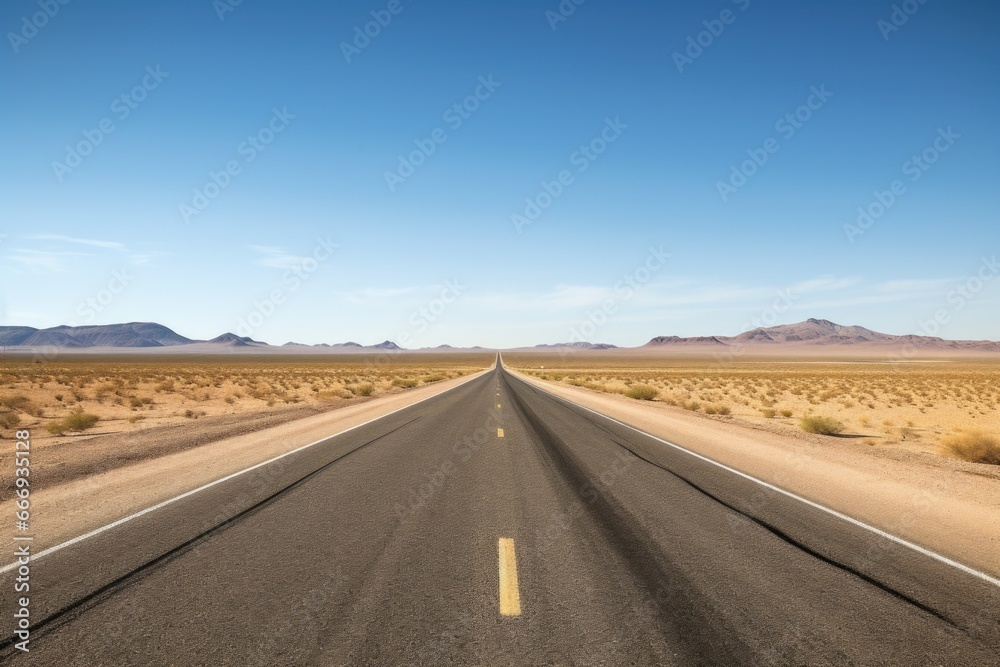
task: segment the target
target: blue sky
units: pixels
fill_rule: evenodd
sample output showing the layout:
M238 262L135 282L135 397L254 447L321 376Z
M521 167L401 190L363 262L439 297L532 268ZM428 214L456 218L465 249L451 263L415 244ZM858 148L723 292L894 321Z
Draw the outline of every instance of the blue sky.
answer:
M820 317L894 333L937 333L947 338L1000 338L1000 280L993 280L998 242L1000 115L1000 8L990 2L896 3L864 2L563 2L527 2L481 3L414 0L339 3L187 0L165 3L12 0L2 4L0 214L1 322L42 326L150 320L197 338L235 330L273 343L401 340L408 348L437 344L507 346L580 339L635 346L656 335L735 334L752 326Z

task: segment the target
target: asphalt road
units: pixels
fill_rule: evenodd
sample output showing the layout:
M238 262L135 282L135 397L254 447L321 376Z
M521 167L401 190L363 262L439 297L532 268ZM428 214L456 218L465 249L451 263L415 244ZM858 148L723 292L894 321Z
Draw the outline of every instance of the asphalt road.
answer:
M551 396L499 368L458 388L162 508L31 563L32 651L24 655L5 642L0 659L11 664L58 665L527 665L821 664L1000 665L1000 587ZM1 575L3 636L10 636L14 572Z

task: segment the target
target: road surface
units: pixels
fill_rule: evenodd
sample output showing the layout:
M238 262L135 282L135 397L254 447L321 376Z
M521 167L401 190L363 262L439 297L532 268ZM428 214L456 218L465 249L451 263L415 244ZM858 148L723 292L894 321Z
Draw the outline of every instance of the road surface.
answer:
M31 651L25 655L5 640L0 659L15 665L400 665L404 664L555 665L829 664L1000 665L1000 586L537 389L500 368L465 385L153 511L31 562ZM1 574L4 634L10 636L14 571Z

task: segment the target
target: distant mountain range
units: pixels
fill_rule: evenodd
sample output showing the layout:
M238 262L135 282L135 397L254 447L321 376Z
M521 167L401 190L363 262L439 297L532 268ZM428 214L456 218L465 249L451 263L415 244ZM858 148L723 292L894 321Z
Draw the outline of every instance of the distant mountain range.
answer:
M616 349L619 347L614 345L605 343L573 342L568 343L550 344L541 344L534 346L536 349L549 348L569 348L581 350L595 350Z
M366 346L351 341L333 344L322 343L313 345L290 342L277 346L227 332L209 340L199 340L187 338L160 324L133 322L118 324L83 326L60 326L43 329L21 326L0 326L0 346L30 348L51 347L68 349L107 348L183 348L193 352L226 349L244 349L248 351L254 348L288 351L346 352L372 350L392 351L404 349L389 340ZM1000 343L992 341L957 341L928 336L883 334L860 326L844 326L822 319L810 319L794 324L755 328L735 336L699 336L695 337L657 336L640 348L645 350L724 349L751 347L758 350L808 347L813 348L827 347L844 350L910 345L921 350L1000 352ZM622 348L606 343L570 342L554 344L542 344L518 350L610 351ZM458 348L441 344L433 350L446 351L477 350L482 347Z
M756 328L731 337L723 336L702 336L694 337L658 336L649 341L643 348L695 347L792 346L816 346L865 347L910 345L922 349L990 351L1000 351L1000 343L992 341L976 341L948 340L937 337L913 335L895 335L879 333L857 325L843 326L827 320L811 318L799 323Z
M20 326L0 326L0 345L8 347L52 347L70 349L99 348L159 348L187 346L200 349L223 348L272 348L268 343L227 332L209 340L200 340L187 338L160 324L133 322L119 324L80 326L60 326L43 329ZM290 342L281 347L314 347L394 350L400 348L390 340L375 345L365 346L352 342L311 346Z

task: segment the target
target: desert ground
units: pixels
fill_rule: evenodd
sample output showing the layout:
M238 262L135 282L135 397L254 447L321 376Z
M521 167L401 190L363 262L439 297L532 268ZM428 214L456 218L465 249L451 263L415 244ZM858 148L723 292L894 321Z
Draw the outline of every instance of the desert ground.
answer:
M711 418L794 435L807 432L840 436L825 440L832 446L846 437L872 447L928 453L973 461L986 455L982 463L1000 463L1000 450L981 446L1000 437L1000 358L960 358L899 361L876 358L744 358L723 363L708 356L575 352L564 354L505 354L506 365L538 378L597 391L660 403Z
M54 426L75 413L95 414L100 419L86 433L131 432L208 417L281 412L290 408L330 409L363 399L383 395L455 377L486 367L493 356L488 355L443 355L391 358L341 356L325 359L311 357L265 358L250 356L204 357L123 357L116 359L96 359L92 356L63 357L49 363L34 364L29 357L11 358L0 364L0 422L6 428L20 426L40 430L34 434L35 440L73 436L73 426Z
M335 355L324 357L297 355L230 355L205 356L147 355L63 355L44 363L34 363L31 356L8 356L0 366L0 438L12 439L16 428L30 428L35 455L33 479L39 489L228 438L250 433L469 374L490 366L493 354ZM13 487L6 484L0 495L4 499ZM0 478L6 479L11 471L3 468Z

